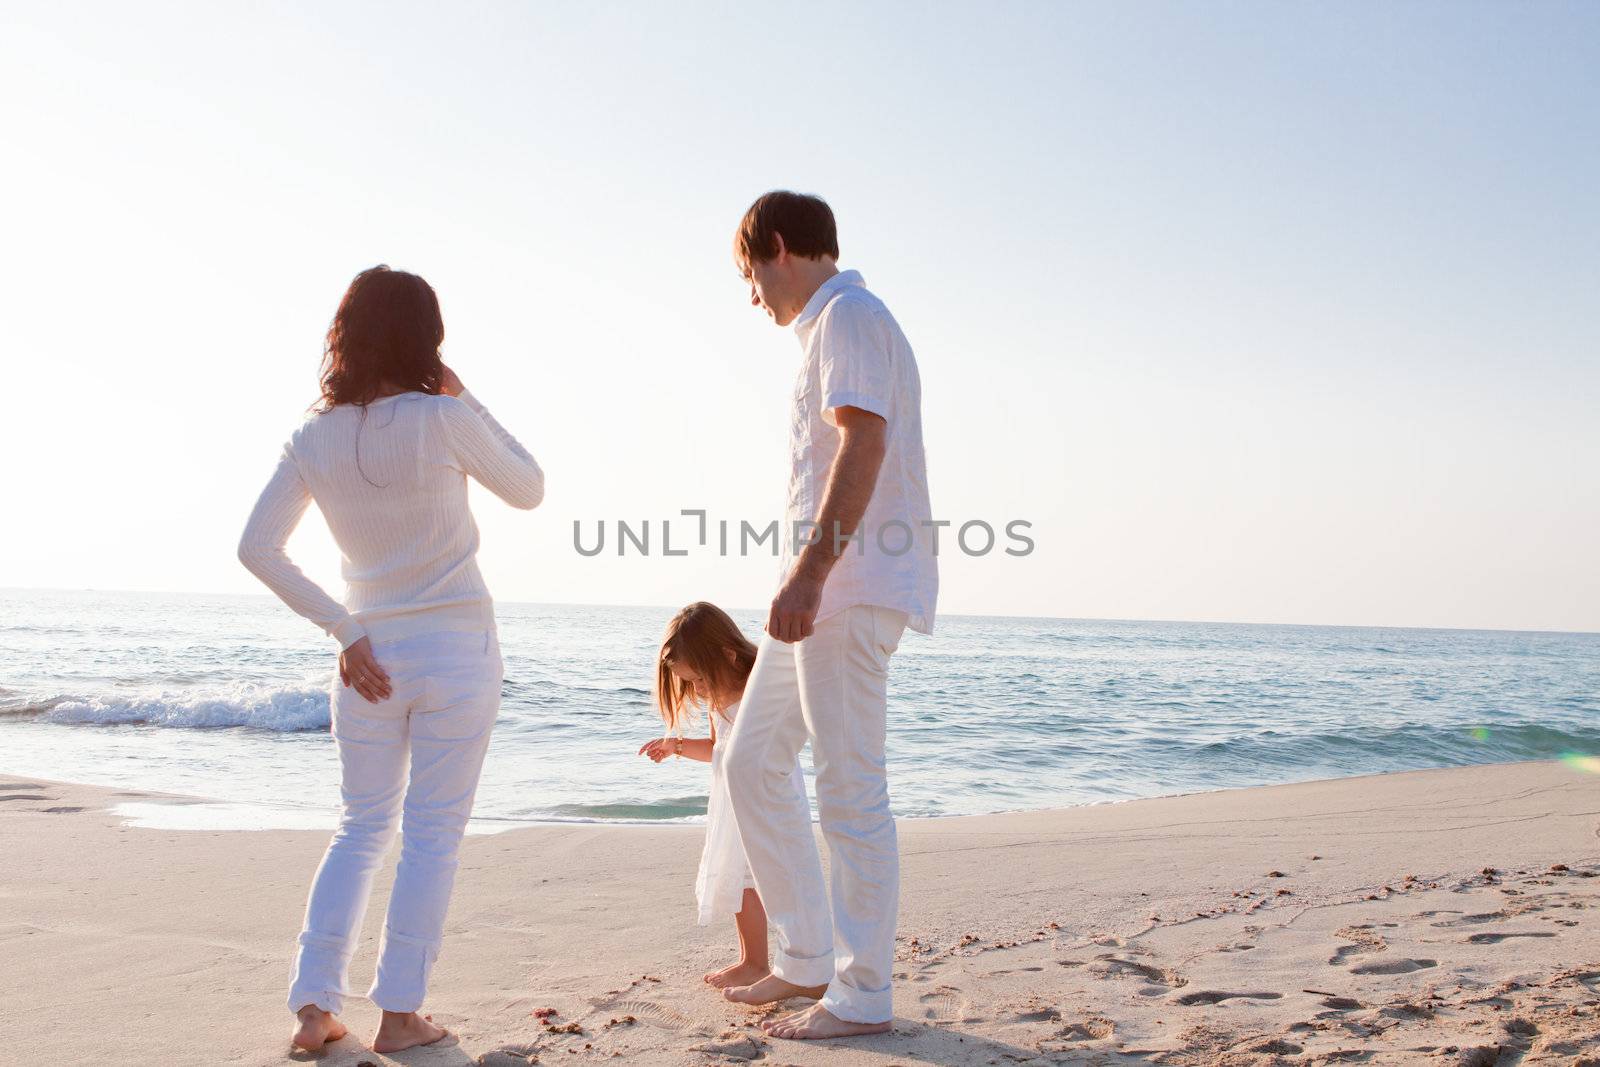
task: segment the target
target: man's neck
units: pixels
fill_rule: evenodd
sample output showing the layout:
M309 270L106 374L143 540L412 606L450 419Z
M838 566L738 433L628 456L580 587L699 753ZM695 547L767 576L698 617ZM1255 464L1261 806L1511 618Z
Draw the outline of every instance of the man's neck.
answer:
M836 261L827 257L816 259L796 259L796 272L800 282L799 291L803 295L799 300L799 306L796 310L797 315L801 312L820 288L828 281L840 273Z

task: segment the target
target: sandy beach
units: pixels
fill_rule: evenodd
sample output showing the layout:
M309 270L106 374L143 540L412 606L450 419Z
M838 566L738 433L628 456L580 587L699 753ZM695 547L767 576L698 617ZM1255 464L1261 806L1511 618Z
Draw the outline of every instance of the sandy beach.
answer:
M692 877L702 834L698 827L548 826L468 838L429 1008L457 1036L443 1045L385 1057L363 1048L377 1011L358 998L345 1013L353 1033L317 1060L333 1066L620 1062L654 1064L1330 1063L1600 1064L1600 778L1557 762L1403 773L1021 814L905 821L895 1031L879 1038L825 1045L767 1041L755 1026L763 1014L725 1005L700 978L732 957L733 931L693 926ZM0 785L0 972L6 975L0 1064L275 1064L312 1058L290 1054L284 987L307 885L327 840L326 831L172 831L130 827L114 813L120 802L182 799L5 776ZM383 875L351 979L355 991L366 990L388 882Z

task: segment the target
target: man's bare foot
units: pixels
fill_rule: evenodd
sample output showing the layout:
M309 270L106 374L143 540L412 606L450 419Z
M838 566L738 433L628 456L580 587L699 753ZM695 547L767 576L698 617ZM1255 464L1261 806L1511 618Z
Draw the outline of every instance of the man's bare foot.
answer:
M805 987L792 984L774 975L770 974L751 984L725 987L722 995L729 1001L752 1005L761 1005L778 1002L794 997L820 998L826 991L826 985Z
M449 1035L447 1030L432 1023L431 1016L424 1016L416 1012L400 1013L384 1011L378 1032L371 1045L372 1051L380 1053L392 1053L418 1046L432 1044Z
M780 1019L764 1022L761 1027L768 1035L776 1038L800 1040L820 1040L863 1036L890 1032L892 1022L872 1023L856 1023L839 1019L819 1003Z
M770 974L770 966L764 963L746 962L742 961L723 969L704 975L704 981L715 988L725 988L735 986L746 986L756 982Z
M297 1026L291 1037L292 1044L301 1049L312 1052L321 1051L327 1043L338 1041L347 1035L348 1029L336 1016L313 1005L306 1005L297 1011Z

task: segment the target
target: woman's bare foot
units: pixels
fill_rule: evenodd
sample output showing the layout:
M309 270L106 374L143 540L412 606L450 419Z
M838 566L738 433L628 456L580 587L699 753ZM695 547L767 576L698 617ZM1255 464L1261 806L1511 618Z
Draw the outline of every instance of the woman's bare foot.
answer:
M338 1041L347 1035L348 1029L336 1016L313 1005L306 1005L297 1011L297 1026L291 1037L292 1044L305 1051L316 1052L322 1050L327 1043Z
M752 1005L761 1005L778 1002L793 997L821 998L827 990L826 985L808 987L798 986L770 974L751 984L724 988L723 995L729 1001Z
M723 969L704 975L704 981L715 988L725 988L735 986L746 986L756 982L770 974L770 966L764 963L747 962L741 961Z
M392 1053L418 1046L432 1044L449 1035L447 1030L432 1023L431 1016L424 1016L416 1012L402 1013L384 1011L379 1029L371 1045L372 1051L380 1053Z
M764 1022L761 1027L770 1036L784 1039L805 1040L821 1040L871 1035L889 1032L893 1026L891 1022L865 1024L841 1020L826 1009L819 1003L799 1012L794 1013L777 1020Z

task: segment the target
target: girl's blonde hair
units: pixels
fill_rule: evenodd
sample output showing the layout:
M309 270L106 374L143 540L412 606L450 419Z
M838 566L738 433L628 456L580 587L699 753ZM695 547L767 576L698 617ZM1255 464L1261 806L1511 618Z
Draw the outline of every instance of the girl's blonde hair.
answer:
M659 713L670 730L679 731L687 722L690 706L703 707L708 704L695 694L693 686L679 679L672 671L672 665L677 664L697 674L710 693L718 695L741 690L752 669L757 647L746 639L736 623L723 611L710 602L694 602L679 611L667 625L659 653L654 696ZM727 719L724 708L712 707L713 711Z

